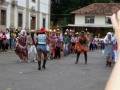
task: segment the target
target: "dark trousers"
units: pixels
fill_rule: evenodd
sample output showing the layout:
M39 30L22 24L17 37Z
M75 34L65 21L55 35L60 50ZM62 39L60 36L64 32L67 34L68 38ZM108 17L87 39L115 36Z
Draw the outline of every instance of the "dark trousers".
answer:
M97 50L98 48L96 44L94 44L94 50Z
M2 40L0 40L0 51L2 48Z
M90 44L89 48L91 52L92 51L94 50L93 44Z
M60 47L56 47L55 52L55 58L60 58Z
M6 51L6 44L2 44L2 51Z
M79 52L77 52L76 65L78 63L79 59L81 53ZM87 64L87 52L83 52L84 54L85 60L85 64Z
M102 44L101 46L101 50L104 50L104 46Z

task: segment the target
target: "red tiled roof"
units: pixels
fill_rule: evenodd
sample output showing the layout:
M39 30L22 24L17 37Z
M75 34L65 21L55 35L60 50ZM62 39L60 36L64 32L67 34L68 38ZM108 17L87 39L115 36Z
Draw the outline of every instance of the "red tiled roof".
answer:
M70 13L73 14L98 14L111 15L114 13L116 13L119 9L120 11L120 3L94 3L92 4L87 6L79 9L72 12Z

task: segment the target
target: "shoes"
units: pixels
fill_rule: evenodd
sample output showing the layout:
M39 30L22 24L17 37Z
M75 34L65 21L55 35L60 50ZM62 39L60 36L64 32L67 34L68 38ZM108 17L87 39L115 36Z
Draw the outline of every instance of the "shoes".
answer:
M109 61L106 61L106 67L110 66L109 65Z
M27 61L30 62L30 60Z
M37 63L37 60L33 60L33 62Z
M77 64L77 63L78 62L74 63Z
M37 63L36 59L34 62Z
M46 66L46 59L45 61L44 59L42 68L45 69L46 69L45 64Z
M22 60L19 61L22 62Z
M38 61L38 70L41 70L41 61Z
M44 66L41 67L44 69L46 69L46 67Z
M109 62L109 67L111 67L111 62Z

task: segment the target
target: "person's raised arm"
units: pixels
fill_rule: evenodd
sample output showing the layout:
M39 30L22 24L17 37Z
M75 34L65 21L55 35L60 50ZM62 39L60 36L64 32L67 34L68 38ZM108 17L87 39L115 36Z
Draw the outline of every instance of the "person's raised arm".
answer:
M110 76L105 88L105 90L120 90L120 51L119 53L120 47L120 11L118 11L117 14L113 14L111 18L112 24L115 31L115 35L117 39L118 45L118 58L116 63Z

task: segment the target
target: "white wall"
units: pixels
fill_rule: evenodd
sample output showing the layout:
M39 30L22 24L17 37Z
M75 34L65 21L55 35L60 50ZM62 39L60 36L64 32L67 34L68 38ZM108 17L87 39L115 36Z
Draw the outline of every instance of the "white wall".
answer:
M18 2L18 6L26 7L26 0L17 0Z
M11 2L11 0L6 0L6 2Z
M49 20L48 22L49 19L47 14L46 17L46 30L50 29L49 28L49 25L48 27L49 24Z
M22 29L24 29L26 26L26 9L24 9L23 14L23 24L22 27L23 25ZM29 18L28 16L27 18Z
M48 12L49 10L49 0L40 0L40 12L45 13L50 13Z
M105 21L105 15L84 15L76 14L75 17L75 25L108 25L110 24L106 24ZM85 16L94 16L94 23L92 24L86 24L85 21Z
M10 26L10 16L11 10L11 6L12 5L8 4L7 9L7 18L6 22L7 22L6 28L9 28Z
M46 23L45 29L48 30L49 28L49 17L48 19L50 12L49 13L50 9L50 0L40 0L40 28L44 27L43 26L43 19L44 17L46 21L45 25Z
M39 22L39 28L42 28L42 13L40 13Z
M33 5L35 8L36 11L37 9L37 7L38 3L37 5L38 1L39 0L36 0L35 4L34 2L31 1L33 0L29 0L29 5L30 3L29 8L30 10Z
M18 27L18 9L15 5L14 17L14 21L15 23L14 24L16 30Z
M82 15L76 14L75 17L75 23L76 25L85 24L85 19L84 15Z

